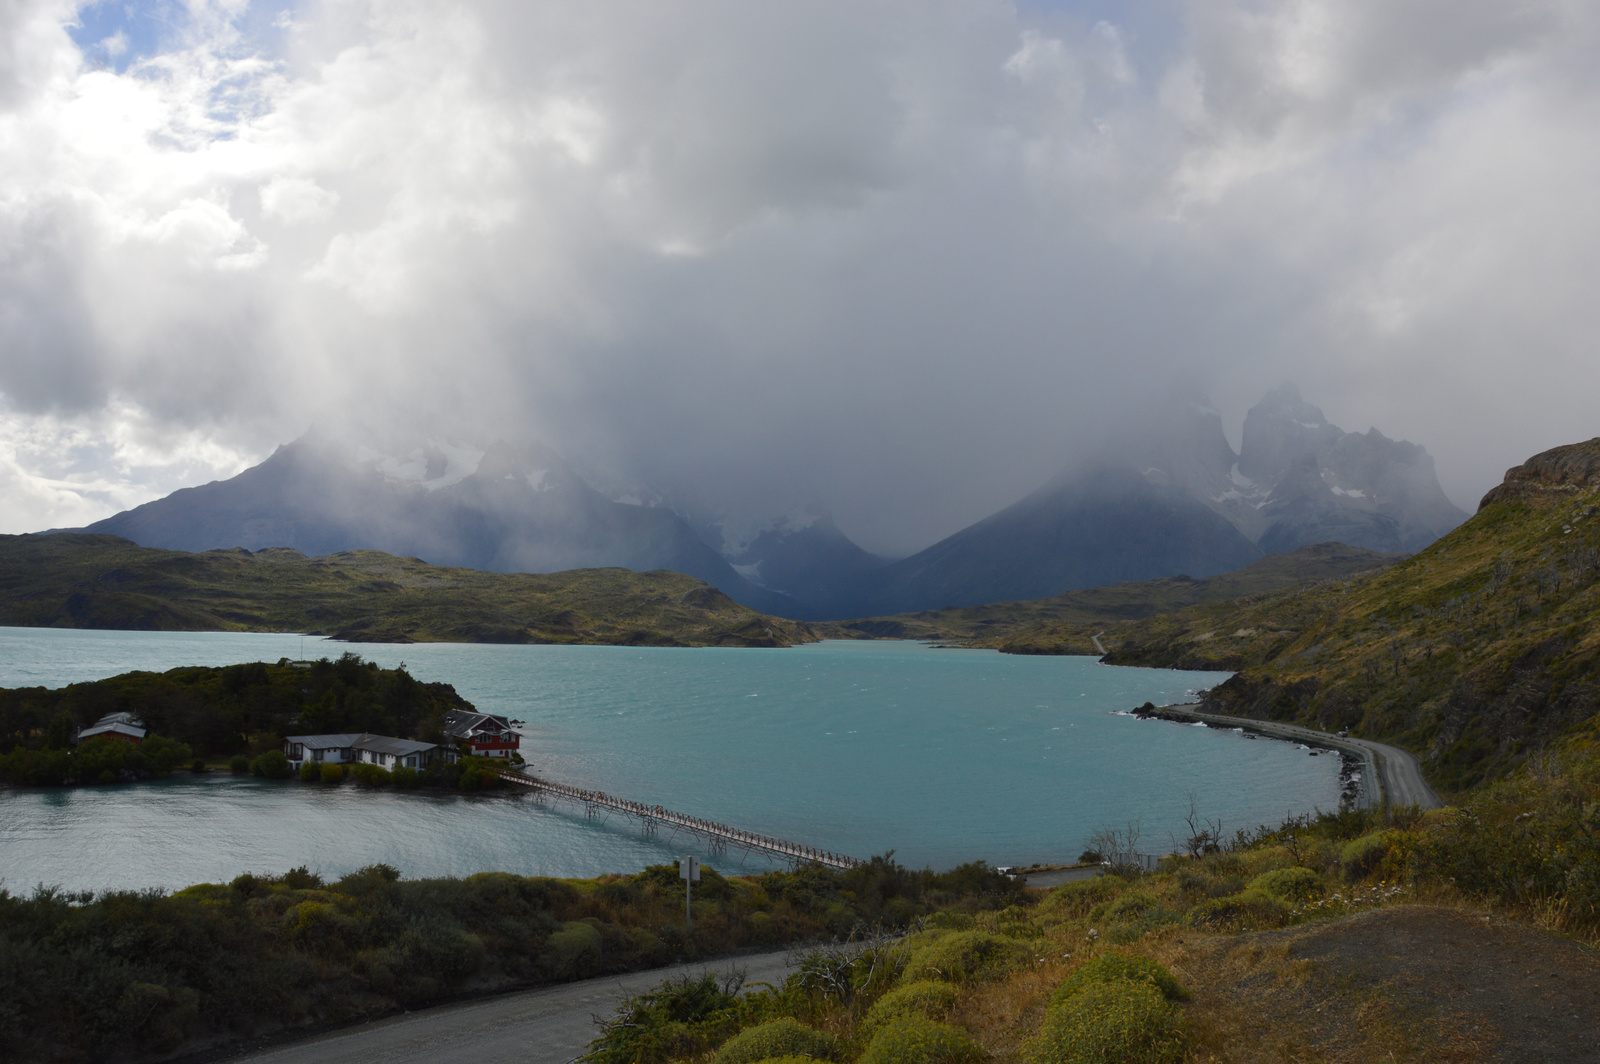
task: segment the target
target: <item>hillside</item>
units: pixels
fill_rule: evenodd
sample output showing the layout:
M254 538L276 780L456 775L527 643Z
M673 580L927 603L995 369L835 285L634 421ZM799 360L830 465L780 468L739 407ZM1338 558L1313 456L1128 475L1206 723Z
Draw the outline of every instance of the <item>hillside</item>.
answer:
M1595 718L1600 698L1600 439L1546 451L1510 471L1467 523L1418 554L1376 575L1231 602L1211 603L1125 625L1104 637L1115 664L1239 670L1238 675L1206 695L1207 710L1291 721L1393 741L1417 751L1434 786L1455 792L1497 777Z
M1180 576L1144 581L1130 581L1071 592L1047 598L914 613L815 626L820 634L835 638L906 638L999 649L1010 653L1095 654L1091 637L1102 629L1208 602L1270 593L1312 582L1339 579L1393 565L1405 555L1386 554L1338 543L1322 543L1279 555L1269 555L1239 569L1203 579Z
M296 631L366 642L449 641L509 643L581 643L688 646L783 646L815 639L806 625L768 617L739 605L701 580L670 571L637 572L619 568L576 570L550 574L506 574L437 566L374 551L350 551L311 559L290 549L221 550L193 553L144 548L109 534L0 535L0 625L145 630Z

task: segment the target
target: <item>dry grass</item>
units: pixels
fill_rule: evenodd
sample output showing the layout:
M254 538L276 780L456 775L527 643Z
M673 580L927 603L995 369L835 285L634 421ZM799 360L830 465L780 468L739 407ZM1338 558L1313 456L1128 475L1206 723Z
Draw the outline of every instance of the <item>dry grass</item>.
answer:
M1051 994L1075 966L1052 962L1013 975L1004 981L980 985L957 1007L955 1021L970 1032L978 1043L999 1064L1020 1060L1022 1045L1036 1032Z

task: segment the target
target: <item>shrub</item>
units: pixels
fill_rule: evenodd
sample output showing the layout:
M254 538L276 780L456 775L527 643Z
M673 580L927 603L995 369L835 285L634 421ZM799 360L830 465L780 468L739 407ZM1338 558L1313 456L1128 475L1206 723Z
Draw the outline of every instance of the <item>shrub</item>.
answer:
M1179 1011L1151 984L1134 980L1116 980L1084 987L1048 1009L1039 1033L1025 1048L1024 1058L1032 1064L1174 1064L1182 1058L1184 1048Z
M804 1026L792 1018L784 1017L742 1031L724 1044L715 1056L715 1064L748 1064L779 1057L811 1057L825 1059L832 1058L838 1051L837 1040L826 1033Z
M1096 906L1090 913L1091 920L1102 918L1119 921L1135 919L1148 910L1160 907L1160 901L1153 893L1143 890L1130 890L1108 902Z
M890 991L877 1001L868 1012L864 1020L864 1026L871 1030L905 1018L918 1016L933 1020L946 1019L954 1009L958 991L951 984L933 980L918 980Z
M1321 876L1311 869L1302 867L1290 867L1264 873L1253 880L1248 889L1263 892L1275 898L1289 902L1307 902L1322 894L1323 884Z
M350 770L350 775L360 787L371 789L386 786L391 782L391 775L389 771L377 765L362 762L353 765Z
M1376 832L1356 839L1346 844L1340 853L1340 864L1345 874L1352 882L1365 878L1375 871L1388 851L1388 840L1385 832Z
M403 766L398 766L390 772L390 782L396 789L414 789L421 785L422 775L415 769Z
M574 978L592 974L599 968L603 944L600 932L588 923L575 921L564 923L562 929L549 936L540 959L544 967L559 977Z
M301 781L308 782L318 782L321 778L321 764L313 761L306 761L301 764L298 774Z
M203 759L196 758L192 762L190 768L192 773L202 774L208 771L206 763Z
M1193 907L1188 913L1188 921L1195 926L1221 926L1245 929L1249 928L1282 926L1288 919L1288 907L1280 900L1262 891L1249 889L1237 894L1207 900Z
M708 974L695 979L685 976L665 981L656 988L619 1004L614 1018L602 1022L602 1032L580 1059L588 1064L646 1064L702 1054L736 1029L739 1006L737 979L724 981Z
M320 779L323 784L340 784L345 776L345 770L343 764L333 763L323 763L320 768Z
M1183 1000L1188 996L1176 980L1162 965L1148 958L1115 952L1108 952L1083 964L1064 981L1053 996L1053 1002L1060 1003L1067 998L1092 986L1102 986L1120 983L1137 983L1153 987L1165 1000Z
M1111 900L1128 887L1128 882L1119 876L1102 875L1089 879L1068 883L1052 891L1041 904L1041 911L1067 917L1081 917L1087 915L1096 905Z
M983 1059L984 1054L965 1031L953 1026L933 1022L920 1016L901 1018L880 1029L872 1038L857 1064L975 1064Z
M236 775L244 775L250 772L250 759L241 753L230 758L229 764L229 768L232 773Z
M914 949L908 961L902 981L908 983L926 979L934 979L962 983L999 978L1016 967L1031 961L1035 951L1028 944L1016 939L979 930L944 932L933 940Z
M265 752L257 756L251 763L251 770L255 775L269 779L288 779L291 774L291 769L287 758L281 750L274 749Z

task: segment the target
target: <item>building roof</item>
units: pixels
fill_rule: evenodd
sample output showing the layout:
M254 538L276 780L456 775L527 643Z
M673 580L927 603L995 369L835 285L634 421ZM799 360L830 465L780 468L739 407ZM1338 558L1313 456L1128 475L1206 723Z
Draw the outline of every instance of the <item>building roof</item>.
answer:
M286 741L302 745L312 749L341 749L350 747L357 741L365 737L367 733L336 733L327 734L288 736Z
M309 749L354 749L395 755L403 757L437 748L437 744L377 735L370 733L337 733L333 734L288 736L285 741L303 746Z
M356 749L402 757L437 749L437 744L375 735L362 735L352 746Z
M144 727L118 720L101 719L103 720L90 727L82 729L76 734L79 742L101 735L116 735L139 739L144 738L148 731Z
M509 719L502 716L457 710L452 710L446 713L444 729L447 735L461 739L469 739L480 732L491 731L499 733L512 731Z

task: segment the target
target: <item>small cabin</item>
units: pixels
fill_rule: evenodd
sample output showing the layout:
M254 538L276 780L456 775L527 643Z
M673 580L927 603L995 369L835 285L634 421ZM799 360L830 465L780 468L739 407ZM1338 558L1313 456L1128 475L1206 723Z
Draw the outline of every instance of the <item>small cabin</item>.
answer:
M106 715L89 727L79 729L76 734L75 742L80 744L91 739L105 735L120 739L134 745L139 745L149 732L142 720L134 715L126 712L117 712Z

